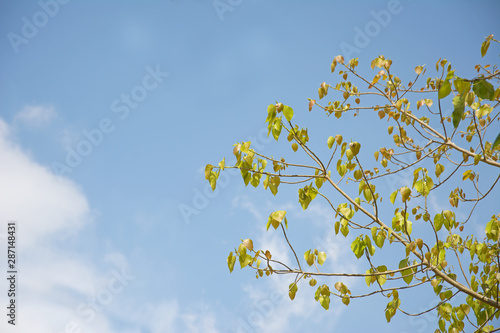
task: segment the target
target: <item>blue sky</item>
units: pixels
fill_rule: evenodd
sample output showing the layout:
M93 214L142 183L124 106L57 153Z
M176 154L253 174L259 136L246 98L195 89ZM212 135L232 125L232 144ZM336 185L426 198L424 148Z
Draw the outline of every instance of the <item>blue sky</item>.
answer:
M250 140L268 154L280 155L285 144L271 141L264 130L267 105L277 100L294 107L296 120L321 131L310 136L324 143L324 132L339 131L369 145L378 145L370 136L369 122L345 122L337 129L333 120L326 121L320 112L307 113L307 98L317 98L317 89L322 81L333 82L338 78L330 75L330 63L337 54L358 58L364 72L369 73L369 62L381 53L394 61L393 70L411 78L414 66L426 64L432 69L438 57L447 58L462 76L474 77L473 66L480 62L496 63L497 49L482 60L478 49L485 36L500 33L500 4L495 1L255 1L235 0L109 1L0 1L0 174L0 221L17 220L19 227L19 315L16 329L0 321L1 332L235 332L366 331L375 327L388 332L426 332L433 328L434 318L409 319L399 315L387 326L383 312L386 302L381 297L352 303L348 308L336 301L327 313L313 300L314 290L303 286L293 303L286 296L291 277L256 280L249 270L227 272L226 257L242 238L249 237L286 258L291 258L279 234L264 232L268 214L278 208L287 210L296 228L289 235L302 247L324 246L329 252L329 269L356 271L364 267L349 251L349 239L329 237L334 217L323 202L315 202L303 213L292 188L275 198L261 189L245 188L238 176L230 173L216 193L210 193L202 172L205 165L231 156L233 142ZM414 311L432 304L432 299L420 296ZM358 34L373 28L365 40Z

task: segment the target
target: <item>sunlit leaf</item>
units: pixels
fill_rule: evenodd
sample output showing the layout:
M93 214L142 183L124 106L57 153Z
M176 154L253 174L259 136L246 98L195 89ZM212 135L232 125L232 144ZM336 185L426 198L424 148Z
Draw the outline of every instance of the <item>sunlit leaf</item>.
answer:
M449 80L445 80L447 81L444 81L439 89L438 94L438 98L440 99L444 98L450 94L451 90L451 86Z
M480 98L483 99L494 100L494 95L495 91L493 85L489 82L485 79L474 82L473 89L474 93Z
M328 148L330 149L332 148L334 143L335 143L335 138L331 136L330 136L327 141Z
M250 251L253 251L253 241L250 239L246 239L243 241L243 245Z
M283 114L284 114L286 119L290 122L293 117L293 109L290 107L285 105L283 109Z
M214 165L208 164L207 164L205 168L205 179L208 180L211 172L212 172L213 166Z
M236 258L233 254L231 251L227 259L227 264L230 271L231 272L233 271L236 260Z
M483 58L486 54L490 45L490 39L488 39L484 41L481 46L481 54Z
M326 259L326 253L324 252L319 252L318 255L318 263L322 266Z
M297 290L298 292L298 287L296 283L293 283L289 285L289 296L291 300L294 300Z
M464 112L465 104L465 99L462 95L458 95L453 98L453 100L454 110L452 114L453 124L455 128L457 128L462 118Z
M492 145L492 149L495 149L500 143L500 133L499 133L496 138Z

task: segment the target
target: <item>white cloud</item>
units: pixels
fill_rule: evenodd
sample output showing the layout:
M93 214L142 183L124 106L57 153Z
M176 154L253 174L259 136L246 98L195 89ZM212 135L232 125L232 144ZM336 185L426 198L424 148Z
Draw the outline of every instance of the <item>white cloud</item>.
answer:
M135 278L129 268L128 259L108 242L100 255L105 266L104 270L96 264L87 253L79 254L56 245L56 240L77 240L82 229L93 223L91 211L85 195L77 184L66 178L54 175L50 170L38 164L19 146L12 141L10 127L0 118L0 155L2 159L0 166L0 204L0 243L5 245L6 221L17 220L18 230L19 273L18 278L18 313L16 326L9 325L6 320L0 321L0 332L22 332L57 333L69 332L138 333L145 327L152 333L175 332L195 333L200 332L217 333L217 314L211 310L211 304L193 307L181 307L176 299L144 304L137 295L130 296L127 287L134 284ZM115 329L115 318L124 323L128 323L129 329ZM0 290L7 290L7 279L0 279Z
M155 303L150 303L132 312L132 320L142 327L147 329L148 332L154 333L173 332L196 333L215 333L220 332L217 327L217 315L214 311L214 304L210 304L205 302L197 302L188 306L180 305L177 300L165 300Z
M5 320L0 321L0 331L5 332L19 331L48 333L63 332L73 324L81 326L92 325L92 331L111 332L109 320L95 311L94 316L90 321L87 308L87 318L77 315L78 307L97 294L106 303L110 296L116 299L117 283L112 290L116 293L111 293L109 287L113 277L108 271L100 272L90 259L67 250L57 248L54 241L72 237L76 239L78 230L93 222L86 197L78 186L68 179L53 175L49 170L38 164L12 140L9 126L0 118L0 155L2 159L0 166L0 183L2 187L0 194L0 202L1 242L5 245L6 221L13 220L17 221L18 282L16 299L18 303L18 313L16 326L9 325ZM23 117L36 121L44 118L36 111L26 111ZM110 254L108 260L115 263L123 260L117 254ZM0 290L7 290L7 280L1 279Z
M182 320L185 332L192 333L216 333L220 331L216 327L216 318L214 313L206 310L195 309L190 311L182 316Z
M294 281L295 275L275 275L261 278L265 280L265 284L259 283L242 286L248 298L249 309L236 322L236 332L256 331L266 333L271 332L275 333L295 331L300 328L302 323L320 323L321 327L333 327L344 310L326 311L314 300L315 288L311 288L306 281L301 281L295 299L291 301L288 295L288 285ZM305 219L318 222L312 222L318 229L317 235L322 235L317 239L318 248L322 246L328 257L326 267L322 267L322 271L334 271L338 272L353 271L357 268L348 252L350 244L344 239L333 241L330 236L333 231L333 215L328 209L318 204L311 205L305 213L300 209L296 209L296 203L287 203L275 208L268 202L264 205L258 205L246 196L242 196L234 199L232 203L234 207L240 208L248 211L260 223L256 223L259 234L254 240L254 245L258 245L259 249L269 250L276 259L281 261L293 268L297 266L295 258L281 232L272 230L266 231L261 219L273 210L282 209L286 210L289 219ZM298 251L297 254L303 265L302 252ZM273 264L274 269L283 269L279 265ZM331 307L337 301L332 297ZM354 281L350 281L350 286L354 285ZM302 328L307 329L309 324Z
M164 302L159 304L154 305L148 305L150 316L146 322L151 330L152 333L158 333L174 331L176 323L176 319L179 315L179 306L177 301L172 301L168 302Z
M2 205L0 209L0 218L4 220L16 220L22 233L22 240L21 245L26 248L42 242L49 236L57 232L73 233L90 220L89 209L86 199L77 185L67 179L55 176L45 168L39 165L17 146L9 140L8 126L0 118L0 154L2 158L0 165L0 184L2 184L2 191L0 191L0 201Z
M52 106L30 105L32 106L25 106L14 118L14 124L22 123L29 126L39 127L46 126L57 115Z

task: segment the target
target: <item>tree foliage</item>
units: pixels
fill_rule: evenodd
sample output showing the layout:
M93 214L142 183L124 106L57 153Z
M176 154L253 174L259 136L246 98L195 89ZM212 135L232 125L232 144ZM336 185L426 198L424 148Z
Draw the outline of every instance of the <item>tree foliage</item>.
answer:
M481 205L500 180L500 140L499 127L500 113L496 110L500 102L500 72L496 66L475 65L477 76L471 79L460 77L446 59L439 59L435 66L436 76L426 76L428 69L424 66L416 66L414 79L406 85L391 71L392 61L381 55L371 62L371 69L376 72L372 80L357 72L358 59L344 60L342 56L336 56L331 65L331 73L337 72L340 78L337 84L322 83L318 90L319 99L309 99L309 110L321 111L333 121L352 113L360 119L369 111L374 112L379 120L388 122L387 132L392 138L391 146L378 148L373 154L362 154L362 143L352 140L348 142L339 134L329 136L322 152L310 149L308 130L293 122L294 109L279 102L268 105L267 113L268 134L277 140L284 134L296 154L302 153L310 160L310 164L294 163L264 155L251 148L251 141L234 144L235 165L227 166L224 159L218 166L206 165L205 176L214 190L220 172L228 168L238 168L245 184L257 187L261 184L275 196L283 184L298 184L298 201L305 211L315 198L321 197L335 213L336 221L332 221L332 233L355 237L350 246L355 258L366 261L366 271L355 274L343 272L321 272L319 268L327 259L325 253L317 249L307 249L302 256L288 240L286 211L278 210L269 215L266 227L281 231L295 259L293 265L274 257L269 250L257 249L252 240L246 239L228 255L227 264L232 273L237 260L241 268L247 267L255 270L257 278L277 274L290 274L294 278L289 287L289 295L292 301L305 280L316 289L315 300L328 311L331 297L339 297L346 306L352 299L380 294L389 299L384 313L388 323L397 312L409 315L399 291L416 288L431 288L440 301L433 309L438 315L437 332L463 332L467 324L479 332L491 332L496 329L491 323L500 316L499 290L500 280L500 218L499 205ZM471 221L476 209L491 210L491 219L486 222L485 235L474 236ZM362 278L375 291L365 294L354 294L345 283L333 279ZM400 264L393 267L378 263L377 253L387 247ZM445 207L436 212L429 204L433 196L448 199ZM404 186L396 188L392 179L403 173L412 175ZM480 53L485 56L491 42L498 42L490 34L482 44ZM328 194L332 189L344 199L335 203ZM330 284L316 285L319 277L332 279ZM337 100L324 102L329 95L342 96ZM480 180L480 173L494 176ZM452 106L453 112L444 112L448 105Z

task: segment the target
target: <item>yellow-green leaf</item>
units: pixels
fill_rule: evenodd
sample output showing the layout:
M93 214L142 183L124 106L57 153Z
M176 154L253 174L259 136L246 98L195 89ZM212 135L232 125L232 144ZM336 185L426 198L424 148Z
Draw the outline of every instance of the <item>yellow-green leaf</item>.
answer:
M227 264L230 271L231 272L233 271L236 260L236 258L233 254L231 251L227 259Z
M324 252L319 252L318 255L318 260L317 260L320 265L323 265L324 261L325 263L326 257L326 253Z
M438 98L440 99L444 98L450 94L451 90L451 86L449 80L445 80L439 89L438 94Z
M293 117L293 109L290 107L285 105L283 109L283 114L284 114L286 119L290 122Z
M297 290L298 292L298 287L296 283L293 283L289 285L289 296L291 300L294 300Z
M398 191L397 190L395 191L392 193L391 193L390 197L390 201L393 205L397 196Z
M209 164L207 164L205 168L205 179L208 180L210 176L211 171L212 173L213 165Z
M332 148L334 143L335 143L335 138L331 136L330 136L327 141L328 148L330 149Z

